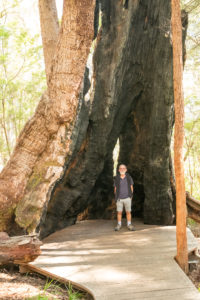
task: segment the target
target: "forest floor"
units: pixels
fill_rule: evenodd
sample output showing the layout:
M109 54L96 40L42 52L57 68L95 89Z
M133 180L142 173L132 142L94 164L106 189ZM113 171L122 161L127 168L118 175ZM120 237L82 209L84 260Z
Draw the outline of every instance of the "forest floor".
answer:
M200 291L200 258L197 263L192 264L188 275L190 279L199 291ZM199 243L198 244L198 253L200 257L200 224L194 223L191 224L188 225L188 226L193 233L196 238L197 238Z
M79 300L91 300L92 298L87 294L81 291L74 290L73 287L68 287L64 285L38 274L33 273L25 274L20 274L18 266L13 266L0 269L0 300L9 300L13 299L18 300Z

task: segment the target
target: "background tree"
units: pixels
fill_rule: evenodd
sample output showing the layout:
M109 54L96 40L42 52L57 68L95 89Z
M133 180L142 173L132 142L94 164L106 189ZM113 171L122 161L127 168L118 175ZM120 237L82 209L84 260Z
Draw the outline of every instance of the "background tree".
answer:
M200 119L200 65L199 61L200 51L200 22L199 18L200 8L200 4L198 0L189 1L185 0L182 3L182 8L188 12L189 20L188 30L186 43L187 47L187 57L184 69L184 84L185 106L185 135L184 154L185 170L186 188L195 198L200 199L200 195L199 186L200 181L199 174L200 170L199 157L199 149Z
M42 46L39 41L39 33L31 33L24 22L23 16L20 12L20 3L17 1L2 1L0 5L1 16L0 21L0 77L0 122L1 126L0 143L0 169L4 166L9 158L11 153L12 152L18 136L28 118L32 115L37 104L40 96L46 87L45 82L45 77L42 53Z
M58 17L57 12L56 4L55 0L39 0L39 7L40 17L41 31L43 48L45 64L47 82L48 84L49 77L51 72L52 60L56 50L56 46L58 41L59 27Z
M182 83L183 75L183 64L182 41L182 24L181 19L180 0L172 0L172 33L173 55L173 72L174 94L175 118L174 148L174 164L175 170L176 192L176 227L177 249L177 254L176 258L179 264L184 271L188 274L188 254L187 245L186 222L186 203L185 186L184 175L183 154L184 132L184 108L183 87Z

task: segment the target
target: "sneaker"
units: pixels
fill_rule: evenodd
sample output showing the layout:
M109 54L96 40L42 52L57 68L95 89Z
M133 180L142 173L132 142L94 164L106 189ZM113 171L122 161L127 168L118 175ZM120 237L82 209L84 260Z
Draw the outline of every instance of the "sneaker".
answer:
M121 225L117 224L116 228L115 226L115 231L119 231L121 229Z
M131 224L126 227L131 231L135 231L135 227L134 229L133 224L132 226Z

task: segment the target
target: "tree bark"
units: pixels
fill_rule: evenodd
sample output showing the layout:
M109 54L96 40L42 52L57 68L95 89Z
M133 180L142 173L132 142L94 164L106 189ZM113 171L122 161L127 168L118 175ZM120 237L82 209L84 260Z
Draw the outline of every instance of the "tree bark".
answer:
M39 0L40 25L41 29L42 40L44 57L46 74L47 80L47 85L48 83L49 77L51 72L52 60L52 59L56 52L56 46L58 41L59 29L59 24L58 20L56 4L55 0Z
M173 124L173 92L172 69L172 49L170 37L170 29L171 7L169 1L143 1L128 2L128 8L124 8L122 1L101 1L102 26L97 37L97 44L93 58L95 83L90 80L88 89L93 91L90 98L86 101L88 93L82 99L82 105L77 127L81 128L77 134L77 141L72 162L61 180L57 183L52 192L48 207L44 213L39 226L42 237L75 222L77 215L89 207L89 217L107 217L113 214L108 210L112 206L113 190L113 170L112 153L118 137L127 139L123 147L127 149L123 159L121 151L120 162L126 163L132 155L135 168L131 167L130 172L134 176L137 186L139 213L145 198L145 222L157 224L172 224L173 220L172 198L171 194L169 162L171 135ZM129 141L133 131L134 138L134 148ZM129 119L135 117L135 124Z
M12 263L16 264L27 263L32 261L36 259L41 253L40 247L42 244L37 238L36 236L22 236L12 237L10 238L6 233L0 232L0 265L6 265Z
M120 144L119 163L125 163L128 167L128 171L134 179L133 216L143 217L145 223L154 224L172 224L174 219L173 203L173 199L170 182L170 170L169 166L171 137L174 119L173 100L172 61L172 49L170 37L170 28L171 6L169 1L162 2L156 1L141 1L136 8L139 15L131 24L133 30L132 34L138 44L133 46L129 40L129 46L132 46L132 61L128 55L126 65L130 62L134 61L129 70L129 77L133 79L133 65L137 73L135 75L141 88L141 90L132 102L132 106L129 112L125 117L124 122L119 134ZM128 90L124 94L124 106L135 91L131 87L131 81L124 80L121 87ZM112 189L112 172L108 169L104 171L104 176L109 177ZM100 182L97 188L99 194L102 185ZM108 157L112 158L112 146ZM102 202L106 198L102 196Z
M187 244L186 221L186 202L185 187L184 174L183 155L184 133L184 107L183 92L182 79L183 75L182 48L182 28L181 19L180 0L172 0L171 4L172 6L172 32L173 54L173 72L174 94L175 118L174 148L174 163L175 169L176 191L176 228L177 250L177 254L176 259L179 264L184 271L184 272L188 273L188 253Z
M170 29L171 7L170 2L166 2L163 6L163 12L159 22L159 25L155 24L157 31L156 41L151 41L156 44L155 50L158 58L154 59L154 48L151 54L146 56L145 63L153 67L151 70L145 72L146 82L152 87L145 90L137 105L128 116L127 121L120 135L120 149L119 162L126 163L135 183L133 202L133 215L139 217L143 217L145 223L156 224L171 224L175 222L176 206L174 185L172 185L173 175L173 165L170 152L172 130L174 123L173 80L172 67L172 50L170 39ZM185 41L188 21L186 12L182 11L182 24L183 46L184 51L183 56L183 64L185 60Z
M92 40L93 34L94 0L71 0L64 2L64 7L61 28L55 57L54 57L52 70L49 79L49 87L48 92L44 93L33 117L26 124L19 137L15 148L10 160L0 174L0 230L10 232L16 232L16 228L13 225L14 212L16 216L16 224L31 231L34 230L40 219L41 212L49 195L50 191L63 172L63 166L70 156L71 136L77 111L80 88L88 55Z

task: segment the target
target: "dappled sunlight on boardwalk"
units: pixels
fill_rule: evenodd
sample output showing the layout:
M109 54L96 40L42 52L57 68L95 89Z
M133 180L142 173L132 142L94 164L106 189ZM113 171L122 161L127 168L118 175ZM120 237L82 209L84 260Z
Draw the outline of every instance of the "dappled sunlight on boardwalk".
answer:
M98 300L155 299L175 300L179 299L184 300L200 299L200 295L190 280L184 273L177 264L174 259L176 252L176 230L175 226L166 226L144 225L140 220L134 220L136 231L132 232L128 231L125 226L118 232L113 231L115 221L105 220L90 220L84 221L55 233L44 239L42 249L42 255L36 259L37 260L29 265L54 274L77 283L87 288ZM196 240L188 229L188 247L190 251L196 247Z

